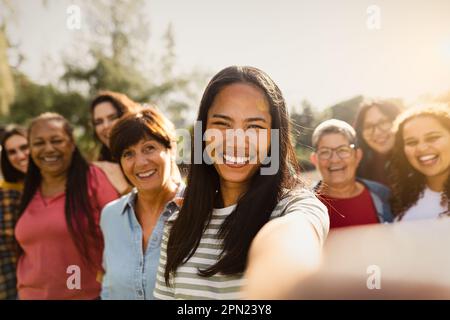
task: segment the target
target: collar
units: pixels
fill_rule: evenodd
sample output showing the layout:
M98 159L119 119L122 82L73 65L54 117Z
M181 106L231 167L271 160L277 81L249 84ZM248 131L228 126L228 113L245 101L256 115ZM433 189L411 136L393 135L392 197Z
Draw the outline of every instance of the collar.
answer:
M171 214L176 210L180 210L183 200L184 192L186 187L182 180L178 185L175 197L167 203L163 211L163 215L170 213ZM121 214L125 213L129 207L134 209L136 198L138 191L136 188L133 188L131 192L124 196L123 206L121 208Z

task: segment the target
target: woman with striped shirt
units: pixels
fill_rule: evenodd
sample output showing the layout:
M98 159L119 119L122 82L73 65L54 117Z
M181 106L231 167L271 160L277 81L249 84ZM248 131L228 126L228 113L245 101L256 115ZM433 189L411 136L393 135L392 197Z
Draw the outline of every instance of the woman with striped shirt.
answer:
M320 258L321 246L328 232L329 224L326 208L311 192L307 191L298 176L299 170L289 133L289 121L284 99L279 89L270 77L260 70L252 67L229 67L218 73L210 82L201 101L196 129L193 135L192 161L184 202L180 212L169 219L163 239L156 286L154 294L157 299L205 299L276 298L292 289L292 284L309 274L316 268ZM198 159L199 151L194 148L203 137L215 136L201 143L203 159ZM231 139L229 133L236 134Z

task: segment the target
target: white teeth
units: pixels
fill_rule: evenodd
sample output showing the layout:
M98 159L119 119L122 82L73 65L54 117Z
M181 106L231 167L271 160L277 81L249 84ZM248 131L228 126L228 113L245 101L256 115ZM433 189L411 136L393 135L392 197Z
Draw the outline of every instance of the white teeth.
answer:
M230 156L226 154L224 154L224 159L229 163L239 164L243 164L249 161L249 158L247 157L236 157Z
M157 171L155 170L151 170L143 173L139 173L136 175L140 178L145 178L149 177L155 173Z
M56 157L44 157L44 161L49 162L54 162L58 160L60 158Z
M329 171L335 171L342 170L346 167L336 167L332 168L329 168Z
M422 161L427 161L437 158L437 155L425 155L427 156L423 156L419 157L419 160Z

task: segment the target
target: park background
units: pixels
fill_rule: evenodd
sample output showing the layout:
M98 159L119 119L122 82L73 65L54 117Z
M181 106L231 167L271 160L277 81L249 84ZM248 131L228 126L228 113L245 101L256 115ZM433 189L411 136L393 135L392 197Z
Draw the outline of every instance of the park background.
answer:
M46 111L55 111L65 116L75 125L78 143L88 158L93 159L97 151L90 122L89 103L98 90L105 89L123 92L138 102L156 104L180 129L192 126L203 90L213 74L230 65L251 65L266 71L281 88L289 107L298 157L305 169L312 168L307 160L311 151L311 132L318 123L332 117L352 123L359 104L366 97L385 98L403 106L434 101L450 103L450 0L415 1L347 0L334 1L268 0L188 0L0 0L0 127L12 123L26 125L30 119Z

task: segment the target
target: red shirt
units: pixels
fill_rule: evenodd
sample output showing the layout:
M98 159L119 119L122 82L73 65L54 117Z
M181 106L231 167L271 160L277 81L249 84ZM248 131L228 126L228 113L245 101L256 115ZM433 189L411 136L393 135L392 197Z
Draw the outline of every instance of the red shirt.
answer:
M364 191L360 194L352 198L340 199L334 198L324 195L320 195L321 201L327 206L330 220L330 229L335 228L352 226L370 224L379 223L379 222L376 210L369 191L365 186Z
M50 299L54 300L67 299L94 299L99 297L101 285L96 279L97 275L101 268L103 246L91 253L95 263L95 267L89 266L81 256L71 237L66 221L64 207L66 197L64 193L45 199L38 190L17 223L15 230L15 235L23 251L17 266L17 285L20 299ZM102 208L108 203L118 198L118 194L105 175L98 167L90 166L88 178L88 192L97 226L99 226L100 213ZM75 279L77 272L80 276L80 290L76 286L73 290L73 284L77 284ZM70 266L79 266L79 272L75 271Z

